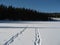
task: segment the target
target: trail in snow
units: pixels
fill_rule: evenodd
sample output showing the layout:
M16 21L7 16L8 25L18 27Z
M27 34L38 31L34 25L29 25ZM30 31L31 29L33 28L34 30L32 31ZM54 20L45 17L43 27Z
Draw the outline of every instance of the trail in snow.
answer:
M10 38L9 40L4 43L4 45L8 45L12 43L14 40L16 38L25 31L27 27L26 27L21 31L19 32L21 33L18 33Z
M36 40L35 40L35 43L38 43L36 45L40 44L40 45L59 45L60 44L60 36L59 35L60 34L60 22L39 22L35 24L28 24L26 23L26 24L18 24L16 23L16 24L15 23L12 23L10 24L10 23L0 23L0 26L1 28L0 28L0 32L3 32L3 33L0 33L0 36L3 37L3 38L0 38L1 40L3 40L3 38L5 39L5 41L1 41L6 43L1 43L1 44L6 44L7 45L11 44L11 45L15 45L15 44L17 45L24 45L25 44L25 45L28 45L29 44L29 45L32 45L32 43L31 42L33 42L34 45L34 41L31 41L32 40L35 38ZM22 31L19 29L21 31L18 33L18 31L17 32L15 31L14 34L11 34L11 33L13 33L12 31L14 31L16 28L20 28L21 27L22 28L22 27L25 27L27 25L29 26L27 28L29 28L25 33L24 30ZM30 32L30 30L34 30L35 31L35 30L38 30L37 28L39 28L39 31L36 32L32 34L31 34L32 33L32 31ZM20 37L18 37L19 34L22 34L22 32L24 32L23 34L24 36L21 37L21 35L20 35ZM34 34L37 35L34 38L33 36ZM12 31L10 31L10 34L9 34L9 31L6 30L12 30ZM42 40L43 42L41 43L41 37L42 37ZM18 40L16 38L22 39L21 40ZM39 33L41 34L41 37L40 36ZM8 37L8 38L5 38L5 37ZM4 32L6 32L5 34ZM31 36L29 34L31 34ZM32 39L31 37L33 37ZM16 40L14 40L15 38ZM8 40L7 42L6 40ZM18 44L16 44L17 42ZM32 28L32 29L29 29ZM3 26L5 26L3 27ZM7 28L7 27L9 27ZM2 31L2 30L4 30ZM37 32L39 32L37 33ZM4 37L4 36L6 36ZM27 36L25 37L25 36ZM29 40L27 41L27 40ZM16 41L14 42L14 41ZM20 42L20 41L22 41ZM28 41L30 41L28 42ZM27 43L29 43L27 44ZM33 22L34 23L34 22ZM34 26L33 25L34 25ZM7 26L7 27L6 26ZM9 26L10 26L10 27ZM12 26L12 27L11 26ZM4 28L4 29L3 29ZM34 29L33 28L34 28ZM18 29L17 29L18 30ZM5 31L4 31L5 30ZM29 31L28 30L29 30ZM7 32L6 31L7 31ZM4 33L4 34L3 33ZM6 35L5 35L6 34ZM7 34L8 34L8 35ZM2 36L1 36L2 35ZM12 35L13 35L13 36ZM12 37L11 36L12 36ZM11 37L11 38L10 37ZM29 37L30 37L30 38ZM10 39L9 38L10 38ZM8 40L9 39L9 40ZM6 42L5 41L6 41ZM25 43L24 43L25 42ZM14 43L15 43L15 44ZM24 44L23 44L24 43Z
M40 36L38 30L38 28L35 28L35 40L34 45L40 45Z

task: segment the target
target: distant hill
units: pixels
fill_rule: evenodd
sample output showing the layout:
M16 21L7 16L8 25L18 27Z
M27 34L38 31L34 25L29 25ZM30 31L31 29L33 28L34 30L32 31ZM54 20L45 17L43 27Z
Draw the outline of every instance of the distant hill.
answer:
M38 11L25 8L17 8L10 6L6 7L8 6L0 5L0 20L14 20L15 22L15 20L28 21L48 21L52 20L51 17L53 17L60 18L60 13L48 13L38 12Z

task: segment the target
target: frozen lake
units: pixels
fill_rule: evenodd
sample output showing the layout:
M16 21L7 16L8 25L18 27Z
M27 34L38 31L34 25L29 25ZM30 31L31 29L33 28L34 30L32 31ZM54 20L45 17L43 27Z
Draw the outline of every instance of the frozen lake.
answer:
M36 32L35 31L38 30L38 32L39 34L38 34L40 39L40 44L39 45L60 45L60 22L59 21L57 22L56 21L54 22L54 21L52 21L50 22L50 21L48 22L48 21L44 22L43 21L34 21L33 23L32 21L22 21L22 22L10 22L10 23L8 22L9 23L5 22L5 23L0 23L0 45L5 45L5 44L8 45L8 44L5 43L9 43L9 45L34 45L34 42L35 42L35 34ZM13 39L12 41L11 39ZM37 38L38 41L38 38ZM22 31L22 33L21 32ZM38 37L38 36L37 36ZM10 42L9 42L10 41ZM37 45L38 45L38 44Z

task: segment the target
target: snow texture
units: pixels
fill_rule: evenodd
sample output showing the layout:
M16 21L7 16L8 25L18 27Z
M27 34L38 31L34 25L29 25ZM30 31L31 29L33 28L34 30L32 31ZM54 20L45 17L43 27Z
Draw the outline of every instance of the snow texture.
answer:
M18 22L14 23L0 23L0 45L60 45L60 22L49 22L45 21L47 22L40 21L42 22L36 21L38 22L33 21L35 22L30 21L32 22L27 21L29 22L22 23L24 22L20 23L22 22L16 23Z

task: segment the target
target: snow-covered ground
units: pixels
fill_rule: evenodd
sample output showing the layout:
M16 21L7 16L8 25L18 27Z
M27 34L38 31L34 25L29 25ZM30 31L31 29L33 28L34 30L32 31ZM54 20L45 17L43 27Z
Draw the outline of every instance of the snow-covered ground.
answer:
M54 20L60 21L60 18L50 18Z
M44 22L43 21L37 21L37 22L35 21L33 22L31 21L31 22L30 21L25 22L24 20L23 22L16 22L16 23L14 22L14 23L0 23L0 45L4 45L5 43L10 41L10 39L13 39L12 42L9 45L34 45L34 41L35 41L35 30L38 30L39 31L40 43L41 45L60 45L60 22L56 22L56 21L55 22L54 21L53 22L52 21L51 22L50 21L48 22L48 21ZM22 31L24 29L25 31ZM21 35L20 33L22 31ZM25 30L24 28L26 28ZM17 36L16 34L18 34ZM12 37L14 37L12 38ZM16 36L16 37L15 36ZM14 39L13 38L14 38ZM37 45L38 45L38 44Z

